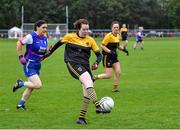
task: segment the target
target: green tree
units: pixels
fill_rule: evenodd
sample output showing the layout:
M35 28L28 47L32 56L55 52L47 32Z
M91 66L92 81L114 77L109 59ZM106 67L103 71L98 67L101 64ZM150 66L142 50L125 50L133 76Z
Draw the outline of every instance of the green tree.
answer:
M119 1L115 0L110 1L106 0L94 0L96 1L88 0L76 0L78 1L74 2L70 8L70 18L73 22L74 21L79 18L87 18L90 22L92 28L109 28L110 24L114 19L118 19L120 18L120 14L122 6L121 2L119 2L120 0Z
M0 29L7 29L13 26L21 27L21 6L24 5L24 22L29 23L33 23L39 19L43 19L48 21L50 23L65 23L66 21L65 7L68 6L69 10L69 26L72 30L74 21L80 18L87 18L90 23L90 28L101 29L110 29L110 23L114 20L118 20L122 23L128 24L130 28L135 28L133 27L141 25L147 28L180 28L180 23L179 25L180 17L180 0L53 0L49 1L41 0L1 0L0 3L1 4L0 9Z
M21 22L21 7L20 9L22 2L21 0L1 0L0 3L1 7L0 5L0 28L3 29L8 29L14 26L19 26Z
M60 23L65 22L66 18L65 20L65 2L61 0L62 1L53 0L49 1L41 0L27 0L23 3L25 11L24 16L24 21L27 22L32 22L30 23L37 21L38 19L42 19L46 20L50 23Z
M165 16L169 19L168 20L169 25L167 25L171 28L180 28L180 23L179 25L180 21L180 14L179 16L180 12L180 1L178 0L169 0L167 1L168 3L166 9L167 15Z

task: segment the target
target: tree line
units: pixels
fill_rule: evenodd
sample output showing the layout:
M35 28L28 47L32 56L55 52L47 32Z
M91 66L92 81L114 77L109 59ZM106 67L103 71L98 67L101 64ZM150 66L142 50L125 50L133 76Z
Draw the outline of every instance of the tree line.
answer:
M72 29L74 21L80 18L87 18L90 23L90 28L97 29L106 29L110 28L110 23L114 20L118 20L121 24L126 23L130 29L139 26L143 26L147 29L153 28L154 29L159 28L159 29L163 28L167 28L171 29L180 28L180 23L179 25L180 17L180 0L52 0L48 1L42 0L0 0L0 29L8 29L14 26L21 27L21 7L24 6L24 23L33 23L39 19L43 19L48 21L48 23L66 23L66 11L65 7L68 6L69 22L69 28Z

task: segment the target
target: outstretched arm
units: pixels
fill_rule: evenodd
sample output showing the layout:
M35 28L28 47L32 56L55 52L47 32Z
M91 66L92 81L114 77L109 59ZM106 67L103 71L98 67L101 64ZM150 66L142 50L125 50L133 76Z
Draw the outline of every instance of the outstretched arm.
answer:
M59 40L56 44L49 47L46 53L43 58L47 58L48 57L58 48L62 45L64 44L60 41L62 40Z

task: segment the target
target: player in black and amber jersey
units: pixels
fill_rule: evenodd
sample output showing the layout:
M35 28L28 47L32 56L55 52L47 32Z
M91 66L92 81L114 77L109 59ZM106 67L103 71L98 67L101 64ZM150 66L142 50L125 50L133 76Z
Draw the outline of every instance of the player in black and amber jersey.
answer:
M103 51L102 50L103 58L103 65L105 69L105 73L101 74L95 75L95 79L101 79L110 78L112 77L112 73L113 69L115 73L114 80L114 86L113 90L114 92L118 92L118 87L121 73L120 62L118 61L117 54L116 50L118 49L125 52L128 56L128 51L126 50L121 46L120 45L119 25L119 22L117 21L113 21L111 25L111 29L112 31L105 36L102 42L101 46Z
M57 48L63 44L67 45L65 46L64 59L70 74L81 82L83 90L83 99L79 118L77 121L78 124L87 124L86 120L85 119L85 115L87 111L88 106L91 100L95 105L96 107L96 113L107 113L111 111L106 111L101 108L99 104L99 100L97 98L95 91L93 87L93 80L94 80L91 72L90 67L89 59L91 55L91 50L94 52L97 57L97 59L92 66L93 71L94 70L98 68L98 64L99 64L102 58L100 51L94 39L88 35L89 31L89 24L87 20L85 19L78 19L74 24L75 28L77 29L77 33L71 33L67 34L52 47L49 50L45 58L53 53Z
M128 35L128 29L126 28L126 24L123 24L121 29L120 30L121 39L122 41L121 40L122 46L125 48L123 49L127 49L127 45L128 41L127 39Z

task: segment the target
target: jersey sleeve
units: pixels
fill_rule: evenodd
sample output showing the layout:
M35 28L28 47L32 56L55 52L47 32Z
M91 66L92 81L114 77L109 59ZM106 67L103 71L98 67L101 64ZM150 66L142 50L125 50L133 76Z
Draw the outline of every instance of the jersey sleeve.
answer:
M62 39L61 37L61 42L64 43L68 43L69 41L70 36L69 35L71 34L66 34Z
M33 40L32 35L29 34L27 35L23 38L20 40L20 43L23 45L32 44L33 42Z
M109 38L108 35L106 35L103 40L102 43L102 45L107 46L108 42L109 42Z
M122 28L119 30L121 34L122 31Z
M140 36L143 37L143 32L142 33L141 31Z
M99 48L95 40L93 38L92 40L92 48L93 52L98 52L99 50Z

